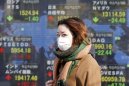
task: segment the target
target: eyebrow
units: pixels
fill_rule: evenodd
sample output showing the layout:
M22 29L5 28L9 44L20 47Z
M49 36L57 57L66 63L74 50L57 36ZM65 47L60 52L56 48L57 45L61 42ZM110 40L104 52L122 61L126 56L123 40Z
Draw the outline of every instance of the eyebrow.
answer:
M62 32L60 33L64 33L66 32ZM59 32L56 33L59 34Z

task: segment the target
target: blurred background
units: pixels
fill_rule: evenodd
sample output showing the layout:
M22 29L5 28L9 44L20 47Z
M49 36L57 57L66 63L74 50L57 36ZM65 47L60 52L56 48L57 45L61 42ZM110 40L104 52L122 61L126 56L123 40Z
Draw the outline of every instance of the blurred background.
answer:
M45 86L45 81L52 79L53 73L52 74L53 68L53 62L54 56L53 52L56 42L57 22L62 19L72 17L77 17L82 19L85 23L89 31L89 36L92 42L93 46L93 51L91 51L94 55L94 57L97 61L101 67L102 71L102 86L129 86L129 0L0 0L0 86Z

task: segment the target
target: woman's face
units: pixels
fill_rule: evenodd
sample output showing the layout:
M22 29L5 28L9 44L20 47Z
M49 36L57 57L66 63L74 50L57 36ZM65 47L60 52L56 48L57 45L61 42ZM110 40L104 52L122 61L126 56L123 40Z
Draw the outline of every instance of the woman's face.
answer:
M67 50L72 46L73 38L72 34L69 29L70 28L68 28L64 25L60 25L58 26L57 37L57 42L59 49L63 51Z

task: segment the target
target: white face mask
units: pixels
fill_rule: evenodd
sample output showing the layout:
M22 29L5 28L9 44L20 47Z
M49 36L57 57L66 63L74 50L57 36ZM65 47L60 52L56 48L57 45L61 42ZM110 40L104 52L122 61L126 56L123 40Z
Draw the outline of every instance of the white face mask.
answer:
M65 51L69 49L72 45L72 40L67 37L59 37L57 41L58 47L60 50Z

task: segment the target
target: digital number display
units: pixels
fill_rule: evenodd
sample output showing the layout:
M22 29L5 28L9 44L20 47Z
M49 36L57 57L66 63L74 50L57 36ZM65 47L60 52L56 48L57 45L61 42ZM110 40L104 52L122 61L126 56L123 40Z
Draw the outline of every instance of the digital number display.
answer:
M94 48L97 49L112 49L113 47L113 45L111 44L93 44Z
M31 83L32 85L33 86L38 86L36 84L38 80L37 69L38 69L38 65L33 63L34 64L30 63L32 64L24 64L20 65L14 64L7 64L6 66L5 79L9 81L15 81L16 86L30 86Z
M19 0L7 0L6 4L7 2L7 7L6 7L9 12L6 14L6 21L9 23L18 21L25 22L39 22L40 13L38 12L40 12L39 9L39 2L40 4L39 0L21 0L23 1ZM16 13L12 14L12 12L13 11ZM35 9L32 9L33 8Z
M92 18L93 23L98 24L126 24L127 20L126 22L126 17L127 13L126 12L127 0L102 0L104 1L100 0L93 0L92 3L92 12L93 10L92 15L93 15Z
M129 84L128 79L126 76L129 70L127 69L129 68L123 65L108 65L110 66L106 65L101 65L102 71L102 75L101 79L102 83L102 86L128 86L127 84L128 82Z
M79 10L83 8L82 7L81 4L77 4L79 5L48 5L48 28L55 28L56 27L56 23L60 20L71 17L79 17L80 18ZM75 13L70 12L72 11Z
M53 69L54 61L55 55L54 57L53 51L56 47L56 40L57 24L59 20L65 19L71 17L77 17L83 20L88 30L88 36L92 43L92 47L90 52L101 67L101 71L102 77L101 76L102 86L129 86L129 33L129 0L1 0L0 3L0 86L44 86L45 82L49 80L53 79Z
M31 53L31 48L11 48L11 52L12 54L15 53Z
M94 47L95 51L95 55L98 56L111 56L112 55L113 43L113 33L107 32L108 33L102 32L98 32L94 33L90 33L92 34L91 37L91 41Z
M96 55L99 56L106 56L104 55L108 56L106 55L112 55L112 50L96 50Z
M37 75L15 75L15 80L18 81L37 81L38 79Z
M111 83L109 84L107 85L109 86L128 86L124 83Z
M6 51L8 51L9 50L11 54L17 54L15 53L20 54L31 54L32 53L31 50L32 52L31 48L31 44L32 40L31 37L16 37L2 36L4 37L0 37L0 47L3 47L5 52L4 52L2 53L6 53Z
M25 63L31 61L32 57L32 37L26 36L1 36L0 39L0 44L1 54L2 54L4 55L0 58L4 58L6 62L4 63L7 63L5 67L6 67L5 74L5 80L11 81L12 80L16 81L16 83L20 86L25 86L27 85L23 85L23 83L28 81L29 84L33 82L37 82L38 78L38 77L35 73L38 67L38 65L36 64L30 64L26 65L28 64L23 65L23 63ZM34 70L35 72L33 72ZM6 58L7 57L9 58Z
M104 76L101 78L102 82L125 82L126 81L125 77L117 76L119 77L115 76Z

